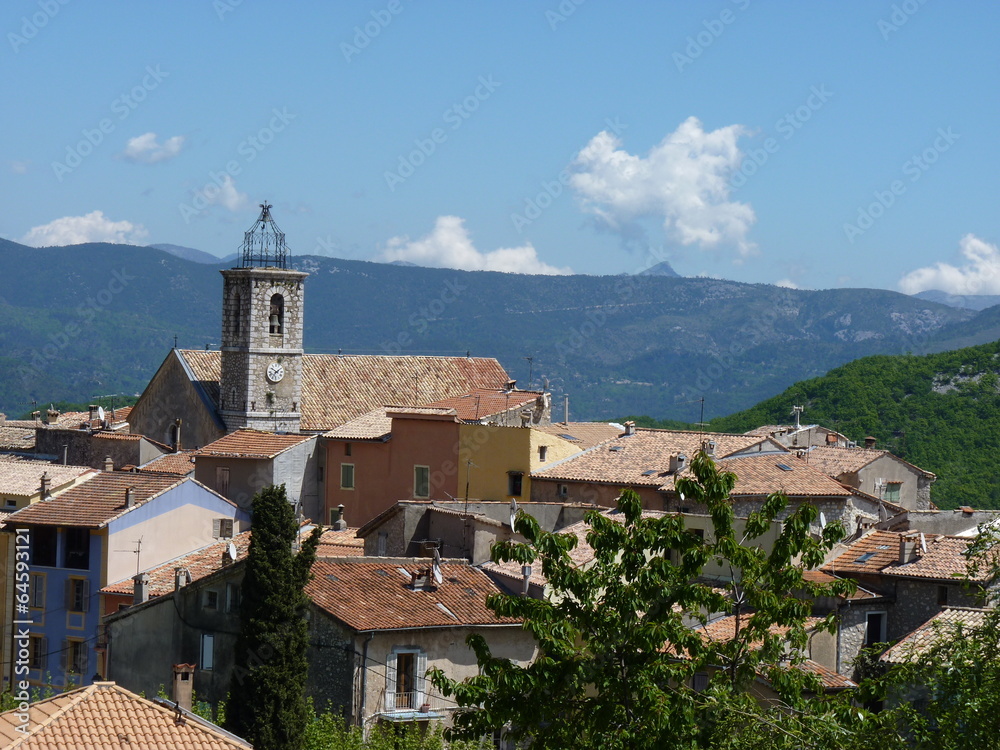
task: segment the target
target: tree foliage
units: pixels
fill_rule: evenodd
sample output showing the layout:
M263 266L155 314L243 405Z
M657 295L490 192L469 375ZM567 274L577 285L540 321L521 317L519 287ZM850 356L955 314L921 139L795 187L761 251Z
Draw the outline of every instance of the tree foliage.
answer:
M713 530L703 538L689 532L681 515L644 514L637 494L624 490L616 514L589 512L587 541L595 552L592 564L579 565L572 556L576 536L542 531L533 517L520 512L515 527L527 542L500 542L493 548L493 559L540 566L549 586L547 599L495 594L488 603L498 615L521 618L538 645L537 658L526 666L493 656L485 640L475 633L467 639L480 665L480 674L459 683L432 669L431 681L462 707L456 714L453 736L475 738L506 726L510 734L536 748L715 748L758 747L839 747L851 724L868 718L845 702L805 701L804 694L819 689L814 677L795 667L795 649L805 647L811 596L844 594L854 587L847 581L819 585L803 579L803 571L817 566L843 533L835 523L827 526L818 540L809 533L817 509L804 503L786 516L777 540L768 552L757 543L786 508L787 498L772 494L748 520L741 535L728 498L736 476L719 470L703 452L691 462L695 479L678 479L678 491L709 509ZM710 613L734 613L738 623L732 640L708 641L691 627L691 620L705 622ZM721 562L731 570L733 581L719 585L701 578L709 561ZM781 698L774 704L760 704L753 693L763 678ZM696 674L712 675L707 689L699 692L691 685ZM835 625L831 615L818 625L830 631Z
M251 741L257 750L299 750L310 714L304 691L307 672L308 623L305 617L308 599L303 590L310 578L320 534L318 526L297 551L299 528L293 509L287 500L284 485L263 488L252 499L253 526L242 589L241 614L241 633L237 643L227 711L227 728Z

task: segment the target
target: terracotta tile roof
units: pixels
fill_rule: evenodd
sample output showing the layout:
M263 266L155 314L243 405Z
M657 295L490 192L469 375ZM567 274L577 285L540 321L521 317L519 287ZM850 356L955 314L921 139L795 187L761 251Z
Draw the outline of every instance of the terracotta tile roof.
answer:
M35 427L22 427L6 424L0 427L0 450L23 451L33 451L35 447Z
M272 459L284 451L314 438L308 435L286 434L279 434L247 429L239 429L197 450L194 456L257 459Z
M957 607L945 607L922 625L905 636L880 657L880 661L892 663L903 663L919 657L936 645L954 637L959 627L967 635L971 630L983 627L991 610L984 609Z
M804 580L814 583L821 584L828 584L841 579L840 577L831 575L819 570L803 571L803 576ZM877 594L861 587L857 586L854 594L842 598L852 601L875 598L880 598Z
M419 627L433 628L478 625L517 624L518 620L497 617L486 605L486 597L499 591L482 571L464 564L442 562L443 584L431 584L430 590L415 590L411 588L411 578L399 569L411 571L429 566L429 559L411 559L404 564L359 557L352 561L318 560L313 567L313 578L305 590L317 606L356 631L405 629Z
M467 393L446 398L431 402L427 406L454 409L460 419L467 422L479 422L495 415L533 403L545 394L541 392L525 391L507 391L500 389L489 389L477 388Z
M357 528L349 528L339 531L331 528L327 528L323 531L317 551L317 557L333 557L364 556L364 540L357 537Z
M21 750L52 750L56 748L68 750L118 750L122 748L176 750L249 750L251 745L203 720L186 713L180 721L173 709L147 700L111 682L97 682L92 685L31 703L27 736L18 731L21 721L14 709L0 714L0 747Z
M583 450L618 437L624 432L622 425L609 423L593 422L556 422L547 425L535 425L534 429L560 438L578 446Z
M150 461L137 468L138 472L153 472L174 474L185 476L195 472L195 450L186 450L178 452L166 454Z
M848 498L854 493L828 476L798 459L792 454L764 454L756 456L725 458L718 461L719 468L737 474L737 480L731 496L755 496L780 491L791 497L807 496ZM673 489L673 476L666 487Z
M365 355L304 354L300 429L307 431L328 431L385 404L422 405L440 399L468 392L475 388L500 389L508 382L508 375L496 359L488 358ZM219 351L177 350L213 403L218 404L221 355Z
M345 440L381 440L391 434L392 419L386 415L386 407L379 407L356 418L324 434L326 438Z
M85 475L97 475L97 470L86 467L25 461L0 460L0 491L4 494L28 497L41 493L41 478L43 473L47 474L50 480L50 491L56 492Z
M550 466L532 473L533 477L556 480L563 479L621 485L658 487L664 484L665 478L669 473L671 454L682 453L691 459L706 440L716 440L716 455L722 456L745 449L762 441L760 437L716 433L658 430L638 428L634 435L617 437L587 450L581 454L556 462Z
M251 532L249 530L236 535L231 539L223 539L200 549L169 561L155 568L145 571L149 576L150 580L149 594L151 598L171 593L175 590L175 572L177 568L185 568L190 572L192 582L197 581L231 564L231 560L225 554L230 543L235 544L237 551L236 561L244 559L248 552ZM133 582L131 577L108 585L101 589L102 593L133 595Z
M794 667L803 671L817 675L820 679L821 684L824 690L831 691L850 689L857 687L857 683L842 675L810 659L806 659L794 665Z
M77 486L66 490L48 499L37 502L20 510L12 516L19 523L100 528L130 510L125 506L126 490L134 487L135 508L185 481L194 481L183 477L122 472L99 472L96 476Z
M728 615L694 628L705 641L729 641L735 637L737 619L735 615ZM767 629L772 635L783 636L790 630L788 626L772 625ZM815 628L822 618L814 617L805 618L804 625L807 631ZM741 622L744 627L754 613L744 612L741 616Z
M806 451L804 460L827 475L834 477L838 477L844 474L856 472L878 459L887 456L930 476L934 475L895 456L887 450L878 449L856 448L823 446L813 447Z
M940 580L951 580L965 575L967 563L964 553L972 540L968 538L925 534L926 554L920 547L920 535L914 531L905 533L877 530L872 530L856 541L850 544L847 549L823 566L824 571L843 575L860 574L877 574L901 577L911 577ZM900 538L908 534L916 545L915 559L905 564L899 564Z

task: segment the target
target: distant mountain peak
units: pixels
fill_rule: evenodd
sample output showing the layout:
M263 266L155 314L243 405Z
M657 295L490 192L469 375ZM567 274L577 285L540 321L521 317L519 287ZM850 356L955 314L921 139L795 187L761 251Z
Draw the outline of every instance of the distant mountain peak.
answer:
M663 261L635 274L642 276L653 276L677 278L681 278L680 274L676 272L668 261Z
M193 248L166 243L160 243L147 246L172 254L177 257L194 262L208 264L218 264L237 256L233 253L225 258L221 258L210 253Z
M920 292L912 295L917 298L942 304L952 307L968 309L978 311L1000 304L1000 295L957 295L940 290L934 289Z

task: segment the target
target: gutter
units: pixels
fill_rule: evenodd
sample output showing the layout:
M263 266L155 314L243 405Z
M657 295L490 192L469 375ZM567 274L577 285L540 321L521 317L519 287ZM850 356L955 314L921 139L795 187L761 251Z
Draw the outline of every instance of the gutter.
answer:
M375 636L375 631L370 631L363 645L362 660L361 696L360 698L358 716L358 723L363 729L364 725L366 694L366 690L368 667L367 663L368 659L368 651L369 645Z

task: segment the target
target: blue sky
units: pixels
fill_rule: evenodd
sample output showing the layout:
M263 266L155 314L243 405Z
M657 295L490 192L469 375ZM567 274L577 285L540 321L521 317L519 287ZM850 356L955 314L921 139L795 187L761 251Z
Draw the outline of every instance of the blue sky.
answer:
M956 293L1000 293L998 74L1000 6L988 2L805 3L722 0L701 3L601 2L440 2L409 0L288 4L227 0L149 4L10 0L0 21L0 84L6 95L0 173L7 208L0 216L0 236L36 246L93 240L180 244L222 255L235 251L265 197L294 252L489 270L618 274L668 259L679 273L803 287L945 288Z

